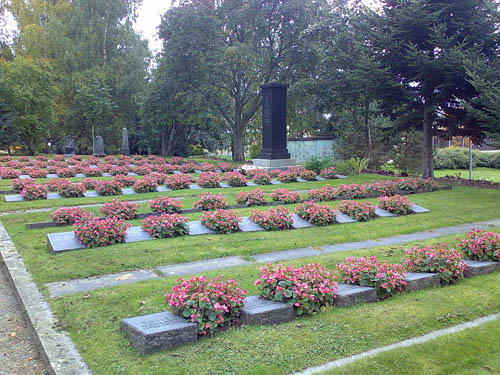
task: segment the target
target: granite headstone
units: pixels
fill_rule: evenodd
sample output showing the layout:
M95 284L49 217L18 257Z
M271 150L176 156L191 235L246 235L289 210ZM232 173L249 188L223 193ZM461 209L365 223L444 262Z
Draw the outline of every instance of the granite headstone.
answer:
M66 135L64 138L64 154L67 155L71 156L75 154L75 145L74 138L70 135Z
M125 156L129 156L130 154L129 144L128 133L127 128L123 128L122 131L122 141L121 154Z
M92 155L99 156L105 156L104 149L104 142L102 136L96 136L94 142L94 154Z

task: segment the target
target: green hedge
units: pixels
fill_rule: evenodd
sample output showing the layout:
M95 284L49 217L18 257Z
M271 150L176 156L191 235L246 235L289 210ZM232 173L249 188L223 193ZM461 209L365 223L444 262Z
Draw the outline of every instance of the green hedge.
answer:
M469 152L467 148L449 147L448 148L436 149L434 152L434 165L435 169L469 169ZM500 152L490 153L475 151L473 151L473 168L477 167L500 168Z

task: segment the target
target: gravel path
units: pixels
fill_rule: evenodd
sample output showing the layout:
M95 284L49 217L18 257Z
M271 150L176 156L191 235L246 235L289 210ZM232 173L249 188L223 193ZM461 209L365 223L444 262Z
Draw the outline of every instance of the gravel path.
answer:
M33 340L31 333L18 305L11 283L7 280L5 267L0 263L0 375L43 375L48 374L46 367L39 355Z

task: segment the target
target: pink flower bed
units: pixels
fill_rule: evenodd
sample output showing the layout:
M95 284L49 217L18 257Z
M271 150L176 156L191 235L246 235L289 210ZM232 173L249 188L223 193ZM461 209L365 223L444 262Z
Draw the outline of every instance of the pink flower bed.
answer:
M17 193L21 192L22 189L27 185L31 184L35 184L37 182L33 179L29 178L27 179L16 179L12 180L11 185L12 189Z
M334 304L337 290L337 284L334 280L334 274L317 264L311 264L298 268L294 268L291 265L285 268L280 264L276 266L269 265L261 267L261 274L254 284L260 292L261 297L273 301L284 302L292 306L298 315L308 315L320 312L322 307Z
M310 190L307 194L308 198L320 201L330 201L335 200L336 195L333 187L329 185L326 185L320 188Z
M241 205L251 206L256 205L261 205L266 202L265 201L265 197L266 195L261 189L257 188L252 190L238 193L238 194L236 198L236 202Z
M154 173L147 176L145 177L148 177L152 179L159 185L164 185L168 179L169 177L167 174L163 173L159 172L161 173Z
M119 175L128 175L129 171L129 168L126 166L116 166L118 167L114 167L109 170L109 173L114 176Z
M201 223L218 234L224 234L236 232L240 230L239 226L239 222L241 222L241 218L238 216L237 212L228 210L220 209L215 210L217 211L204 212L200 219Z
M336 265L339 280L345 283L363 286L376 287L378 298L386 298L404 290L407 284L405 280L405 269L403 265L397 264L392 264L385 262L380 262L373 256L369 258L347 258L346 261Z
M46 185L49 191L52 192L59 192L64 186L73 183L69 180L65 179L51 179Z
M293 217L289 210L285 207L275 207L277 208L272 208L268 211L252 210L250 217L251 220L260 226L267 230L278 230L291 229L293 222Z
M206 211L225 208L227 205L226 199L225 199L224 195L220 194L203 193L200 197L200 199L196 201L193 205L194 208L200 209Z
M185 235L189 233L189 228L188 223L190 219L179 214L170 214L164 213L158 216L152 216L148 217L142 221L142 229L155 238L171 238Z
M88 219L93 215L82 208L76 207L64 207L58 209L52 213L50 215L51 220L57 224L55 225L62 226L71 225L75 223L83 221Z
M100 181L96 187L95 190L99 195L108 196L121 195L122 193L122 189L121 184L116 181L112 180L107 180L109 181Z
M81 181L81 183L85 188L87 190L94 190L97 185L99 182L99 181L92 178L85 178L85 179Z
M135 219L137 215L137 211L141 205L133 202L121 201L117 199L113 199L112 201L104 204L100 209L103 216L108 217L115 217L122 220L130 220Z
M500 262L500 234L476 229L474 229L468 233L464 239L456 238L459 242L457 246L462 250L468 259L480 261L493 261Z
M179 166L179 170L184 173L194 173L198 168L199 167L195 164L190 162Z
M60 178L71 178L76 176L76 170L75 172L74 168L57 168L56 173Z
M247 186L247 178L242 174L238 172L226 172L224 175L224 179L227 181L230 186L235 187L240 187Z
M233 164L224 162L218 165L219 169L223 171L221 172L228 172L233 171L234 167Z
M137 193L143 193L156 192L158 188L158 183L153 179L147 176L142 179L135 182L133 186L133 190Z
M25 167L25 164L17 160L12 160L6 163L6 167L11 168L17 169L21 169Z
M180 212L182 208L181 202L177 199L172 198L165 196L160 196L149 203L150 206L153 212L158 213L166 213L171 214Z
M336 167L328 167L330 168L322 169L319 174L320 176L321 177L327 179L335 179L337 178L337 174L335 168Z
M31 161L29 157L27 156L21 156L17 159L21 162L26 163Z
M131 226L122 220L116 217L104 218L93 217L88 219L74 224L74 233L86 247L97 247L106 246L118 243L123 243L125 240L126 229Z
M327 205L320 205L310 201L299 204L296 208L296 213L303 219L317 226L324 226L336 223L336 217L335 210L331 207Z
M130 187L134 185L138 180L136 177L127 175L115 175L112 180L117 182L118 183L123 187Z
M98 167L96 168L87 167L83 169L82 173L86 175L88 177L101 177L103 173L102 169Z
M62 155L55 155L53 159L55 161L64 161L65 159L66 158Z
M24 200L30 201L34 200L47 199L47 196L48 190L46 186L37 184L26 184L20 193Z
M72 198L83 197L86 190L84 186L82 184L78 183L69 183L71 184L67 184L63 185L59 191L59 194L65 198Z
M173 156L171 160L171 164L179 165L184 163L184 158L176 156Z
M254 182L259 185L267 185L271 184L271 180L272 180L271 176L265 172L259 172L261 173L256 173L253 178L253 182Z
M289 190L285 188L281 188L275 190L270 193L270 196L273 201L278 201L283 202L287 204L292 203L297 203L301 198L299 193L294 191L289 191Z
M217 168L214 164L210 163L203 162L199 167L199 168L202 172L206 172L215 171Z
M415 192L418 190L419 185L417 180L415 179L402 179L397 181L398 186L398 190L404 191Z
M387 181L381 181L373 183L372 183L367 186L368 192L376 195L387 196L391 196L397 193L398 189L398 184L393 181L389 181L385 180Z
M368 195L368 190L367 185L350 184L338 185L334 190L336 198L340 196L350 199L359 199L364 198Z
M202 173L201 173L197 181L198 185L204 188L216 188L220 187L220 182L222 181L222 177L216 172L204 172Z
M42 161L46 161L44 162L48 161L48 158L46 156L42 155L38 155L36 158L36 160Z
M166 182L166 186L171 189L174 190L185 189L189 188L189 185L193 183L193 180L191 176L186 174L180 173L182 174L176 174L169 176L169 177Z
M243 305L246 291L238 287L238 283L234 280L222 281L222 275L208 281L204 276L200 276L185 280L181 278L177 280L179 284L172 288L171 292L166 294L166 301L175 314L188 318L194 323L198 323L198 334L201 335L213 334L220 329L226 328L236 323Z
M447 249L446 244L442 244L442 246L420 248L416 247L406 250L407 254L404 261L405 266L409 271L416 272L421 272L440 273L441 284L448 284L453 283L464 277L464 274L468 267L466 263L462 260L463 254L454 249Z
M288 170L280 172L277 177L277 179L281 182L285 183L289 183L296 182L297 180L298 173L296 171L288 169Z
M151 165L145 165L141 166L136 166L134 172L139 175L142 176L148 175L148 174L152 173L152 169L153 170Z
M155 166L155 169L159 172L167 174L173 174L176 169L177 169L176 166L175 166L171 164L159 164Z
M47 176L47 172L44 170L37 168L23 168L21 173L24 174L28 175L33 178L46 178Z
M338 210L343 213L352 218L358 221L366 221L370 219L375 217L375 206L368 202L360 202L349 200L341 201L338 206Z
M17 179L21 175L20 171L17 170L12 168L1 168L0 171L0 177L2 177L2 179Z
M309 181L316 181L317 174L313 171L307 169L300 172L299 171L299 176L303 179Z
M401 215L406 215L411 213L413 204L409 201L407 197L398 195L392 196L382 196L377 199L378 203L378 207L394 214Z

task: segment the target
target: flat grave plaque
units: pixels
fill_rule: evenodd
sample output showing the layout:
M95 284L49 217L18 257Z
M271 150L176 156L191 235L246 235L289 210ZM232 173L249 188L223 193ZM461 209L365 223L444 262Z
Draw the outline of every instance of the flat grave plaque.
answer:
M134 172L128 172L128 176L138 176L138 174Z
M249 325L264 325L279 324L287 322L291 320L295 317L295 314L292 306L282 302L276 302L263 299L256 295L250 296L245 299L245 303L241 311L241 318L243 323Z
M125 195L132 195L137 194L133 189L129 188L126 188L122 189L122 194Z
M440 286L440 278L439 274L435 273L414 273L410 272L406 274L405 280L407 283L406 290L407 292L428 288L438 286Z
M271 184L275 185L279 184L283 184L283 183L277 180L272 179L271 182Z
M74 176L77 178L86 178L86 175L81 173L78 173Z
M47 193L47 199L50 200L58 199L62 199L65 198L58 193L51 192L53 193Z
M300 177L297 177L297 182L303 182L301 183L305 182L309 182L308 181Z
M97 192L93 191L86 191L84 194L85 197L99 197L99 194Z
M349 178L346 176L337 174L337 176L336 174L337 179L345 179Z
M158 349L169 349L186 344L197 342L197 324L191 322L170 312L162 312L143 316L125 319L121 320L121 327L128 335L134 348L141 353L148 353Z
M385 210L378 207L375 207L375 215L379 217L391 217L398 216L390 212Z
M247 232L264 231L264 228L261 227L255 223L248 217L242 217L242 221L239 224L240 231Z
M52 251L56 253L61 252L72 250L84 249L86 247L77 237L73 232L61 232L57 233L53 233L47 234L48 247Z
M147 233L147 232L143 231L141 227L137 226L138 227L131 227L127 229L125 237L125 243L134 242L149 240L153 239L154 238Z
M58 175L56 174L47 174L47 178L53 179L54 178L58 178Z
M345 284L339 283L338 286L337 295L335 303L336 306L343 307L356 304L365 303L376 302L377 298L376 289L374 288L355 285Z
M4 198L6 202L17 202L24 201L23 197L20 195L18 194L14 194L16 195L5 195Z
M215 234L215 232L201 224L201 221L193 221L188 223L189 229L189 235L196 235L211 234Z
M316 176L316 180L320 181L324 181L326 179L320 176Z
M183 172L178 171L174 171L173 174L180 174Z
M349 223L353 223L358 221L350 217L339 211L336 211L336 219L337 223L342 224Z
M195 184L190 184L189 187L189 189L202 189L199 185Z
M19 179L27 179L31 178L31 176L26 174L21 174L19 177Z
M480 275L487 274L491 273L500 268L500 262L488 262L468 260L463 261L468 265L468 269L465 274L465 277L472 277Z
M194 171L194 173L202 173L202 171L197 169L197 170Z
M292 227L296 229L314 227L314 225L307 221L303 219L298 215L297 214L293 214L293 222Z
M430 210L423 207L419 206L415 204L413 204L411 210L415 213L425 213L430 212Z
M252 181L248 181L247 184L247 186L258 186L258 184L256 184L256 183Z
M166 192L171 191L173 190L165 186L160 186L157 188L157 192Z
M101 175L104 177L111 177L113 176L109 173L105 172Z

